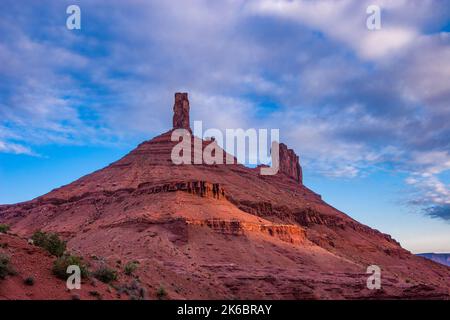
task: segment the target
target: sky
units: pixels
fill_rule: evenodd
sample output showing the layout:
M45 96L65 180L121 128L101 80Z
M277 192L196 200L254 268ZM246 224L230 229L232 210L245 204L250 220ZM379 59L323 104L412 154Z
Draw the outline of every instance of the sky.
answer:
M402 0L390 1L332 0L164 1L117 0L47 1L1 0L0 9L0 203L14 203L29 200L113 162L142 142L170 129L174 92L188 92L191 104L191 120L202 120L204 128L280 128L280 139L299 154L306 185L323 196L324 200L361 222L392 236L411 252L450 252L450 0ZM66 8L73 3L81 8L81 30L68 30ZM381 10L381 30L369 30L366 25L368 5L377 5Z

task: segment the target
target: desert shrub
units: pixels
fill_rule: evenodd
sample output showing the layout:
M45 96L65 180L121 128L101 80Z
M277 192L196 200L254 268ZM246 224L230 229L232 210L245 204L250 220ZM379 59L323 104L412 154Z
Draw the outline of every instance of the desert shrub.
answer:
M60 258L64 253L66 249L66 242L60 239L56 233L48 233L40 231L36 231L31 238L36 246L42 247L46 250L51 254Z
M53 274L59 278L65 280L67 279L69 275L67 272L67 268L71 265L75 265L79 266L82 278L88 278L89 274L88 268L81 257L76 256L72 255L64 255L55 260L52 269Z
M96 299L100 300L102 299L102 295L97 291L89 291L89 294L93 297L98 298Z
M158 299L162 299L166 297L167 295L167 293L163 286L162 285L157 289L156 294L156 295Z
M135 279L133 279L130 283L126 284L120 284L116 286L115 287L119 296L122 294L126 294L128 295L130 300L142 300L146 299L147 295L147 290L141 285L139 280Z
M138 265L136 262L132 261L127 263L124 268L124 271L126 275L132 275L136 269L137 269Z
M6 233L8 232L10 228L9 225L5 224L0 224L0 233Z
M94 277L102 282L106 283L110 283L113 281L117 280L117 271L116 271L113 269L106 266L101 266L101 267L94 271L93 275Z
M12 267L10 263L10 258L7 256L3 254L0 254L0 279L4 279L6 276L15 274L15 270Z
M24 284L28 286L33 286L35 283L35 281L33 277L28 277L24 279Z

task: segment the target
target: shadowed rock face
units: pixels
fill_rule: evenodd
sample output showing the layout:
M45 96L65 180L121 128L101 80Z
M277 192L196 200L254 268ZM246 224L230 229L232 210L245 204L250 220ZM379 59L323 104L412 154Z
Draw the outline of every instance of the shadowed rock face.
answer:
M284 143L280 143L279 148L279 172L283 173L292 178L296 181L302 184L302 169L299 163L299 158L292 149L288 149L288 148Z
M190 129L189 118L189 113L190 109L188 97L188 93L175 93L175 101L173 109L174 113L173 118L173 129Z

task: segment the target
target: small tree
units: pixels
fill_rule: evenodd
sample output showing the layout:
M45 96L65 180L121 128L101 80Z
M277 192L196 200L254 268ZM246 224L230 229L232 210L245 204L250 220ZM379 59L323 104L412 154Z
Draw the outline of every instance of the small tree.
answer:
M10 263L10 258L7 256L3 254L0 254L0 279L3 279L7 276L16 274L15 270L12 267Z
M103 266L102 266L95 271L94 270L93 276L97 279L105 283L110 283L116 280L117 280L117 271L105 265Z
M161 300L162 299L166 297L167 295L167 293L163 286L161 285L157 290L156 294L157 298Z
M60 239L56 233L48 233L40 231L36 231L31 238L34 244L45 249L51 254L60 258L64 253L66 249L66 242Z
M81 257L70 255L64 255L55 260L53 266L52 271L54 275L55 275L59 278L65 280L68 278L67 269L70 265L76 265L80 268L81 276L82 278L86 278L89 276L89 272L87 266Z
M8 232L10 228L9 225L5 224L0 224L0 233L6 233Z
M35 283L35 279L32 277L28 277L24 279L24 284L28 286L33 286Z
M138 266L136 262L132 261L127 263L124 268L124 271L126 275L132 275L137 268Z

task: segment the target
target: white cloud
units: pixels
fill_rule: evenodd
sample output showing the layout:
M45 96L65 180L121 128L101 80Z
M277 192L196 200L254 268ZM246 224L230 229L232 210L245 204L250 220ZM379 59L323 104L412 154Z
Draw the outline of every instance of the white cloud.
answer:
M381 1L362 1L347 0L337 1L329 0L319 1L297 0L263 0L250 2L248 9L250 13L267 16L274 16L287 19L320 31L331 38L347 45L357 53L362 59L375 60L384 58L410 45L417 36L417 30L411 25L401 26L385 23L382 14L382 30L372 31L367 29L366 24L367 15L366 11L367 5L378 4L384 10L395 11L405 9L398 4L393 5L389 2Z
M35 156L37 155L28 148L22 145L8 142L5 142L0 140L0 152L18 154L23 154L28 155Z
M443 151L431 151L429 152L418 152L414 154L413 162L416 166L416 171L412 172L405 182L415 188L412 191L412 196L410 202L429 208L435 206L441 206L450 204L450 184L444 182L440 177L441 174L450 170L450 153Z
M392 53L395 53L411 44L417 38L417 34L414 30L398 27L391 28L387 27L377 31L366 31L365 34L360 36L360 42L353 44L356 46L359 53L362 57L370 59L380 59Z

